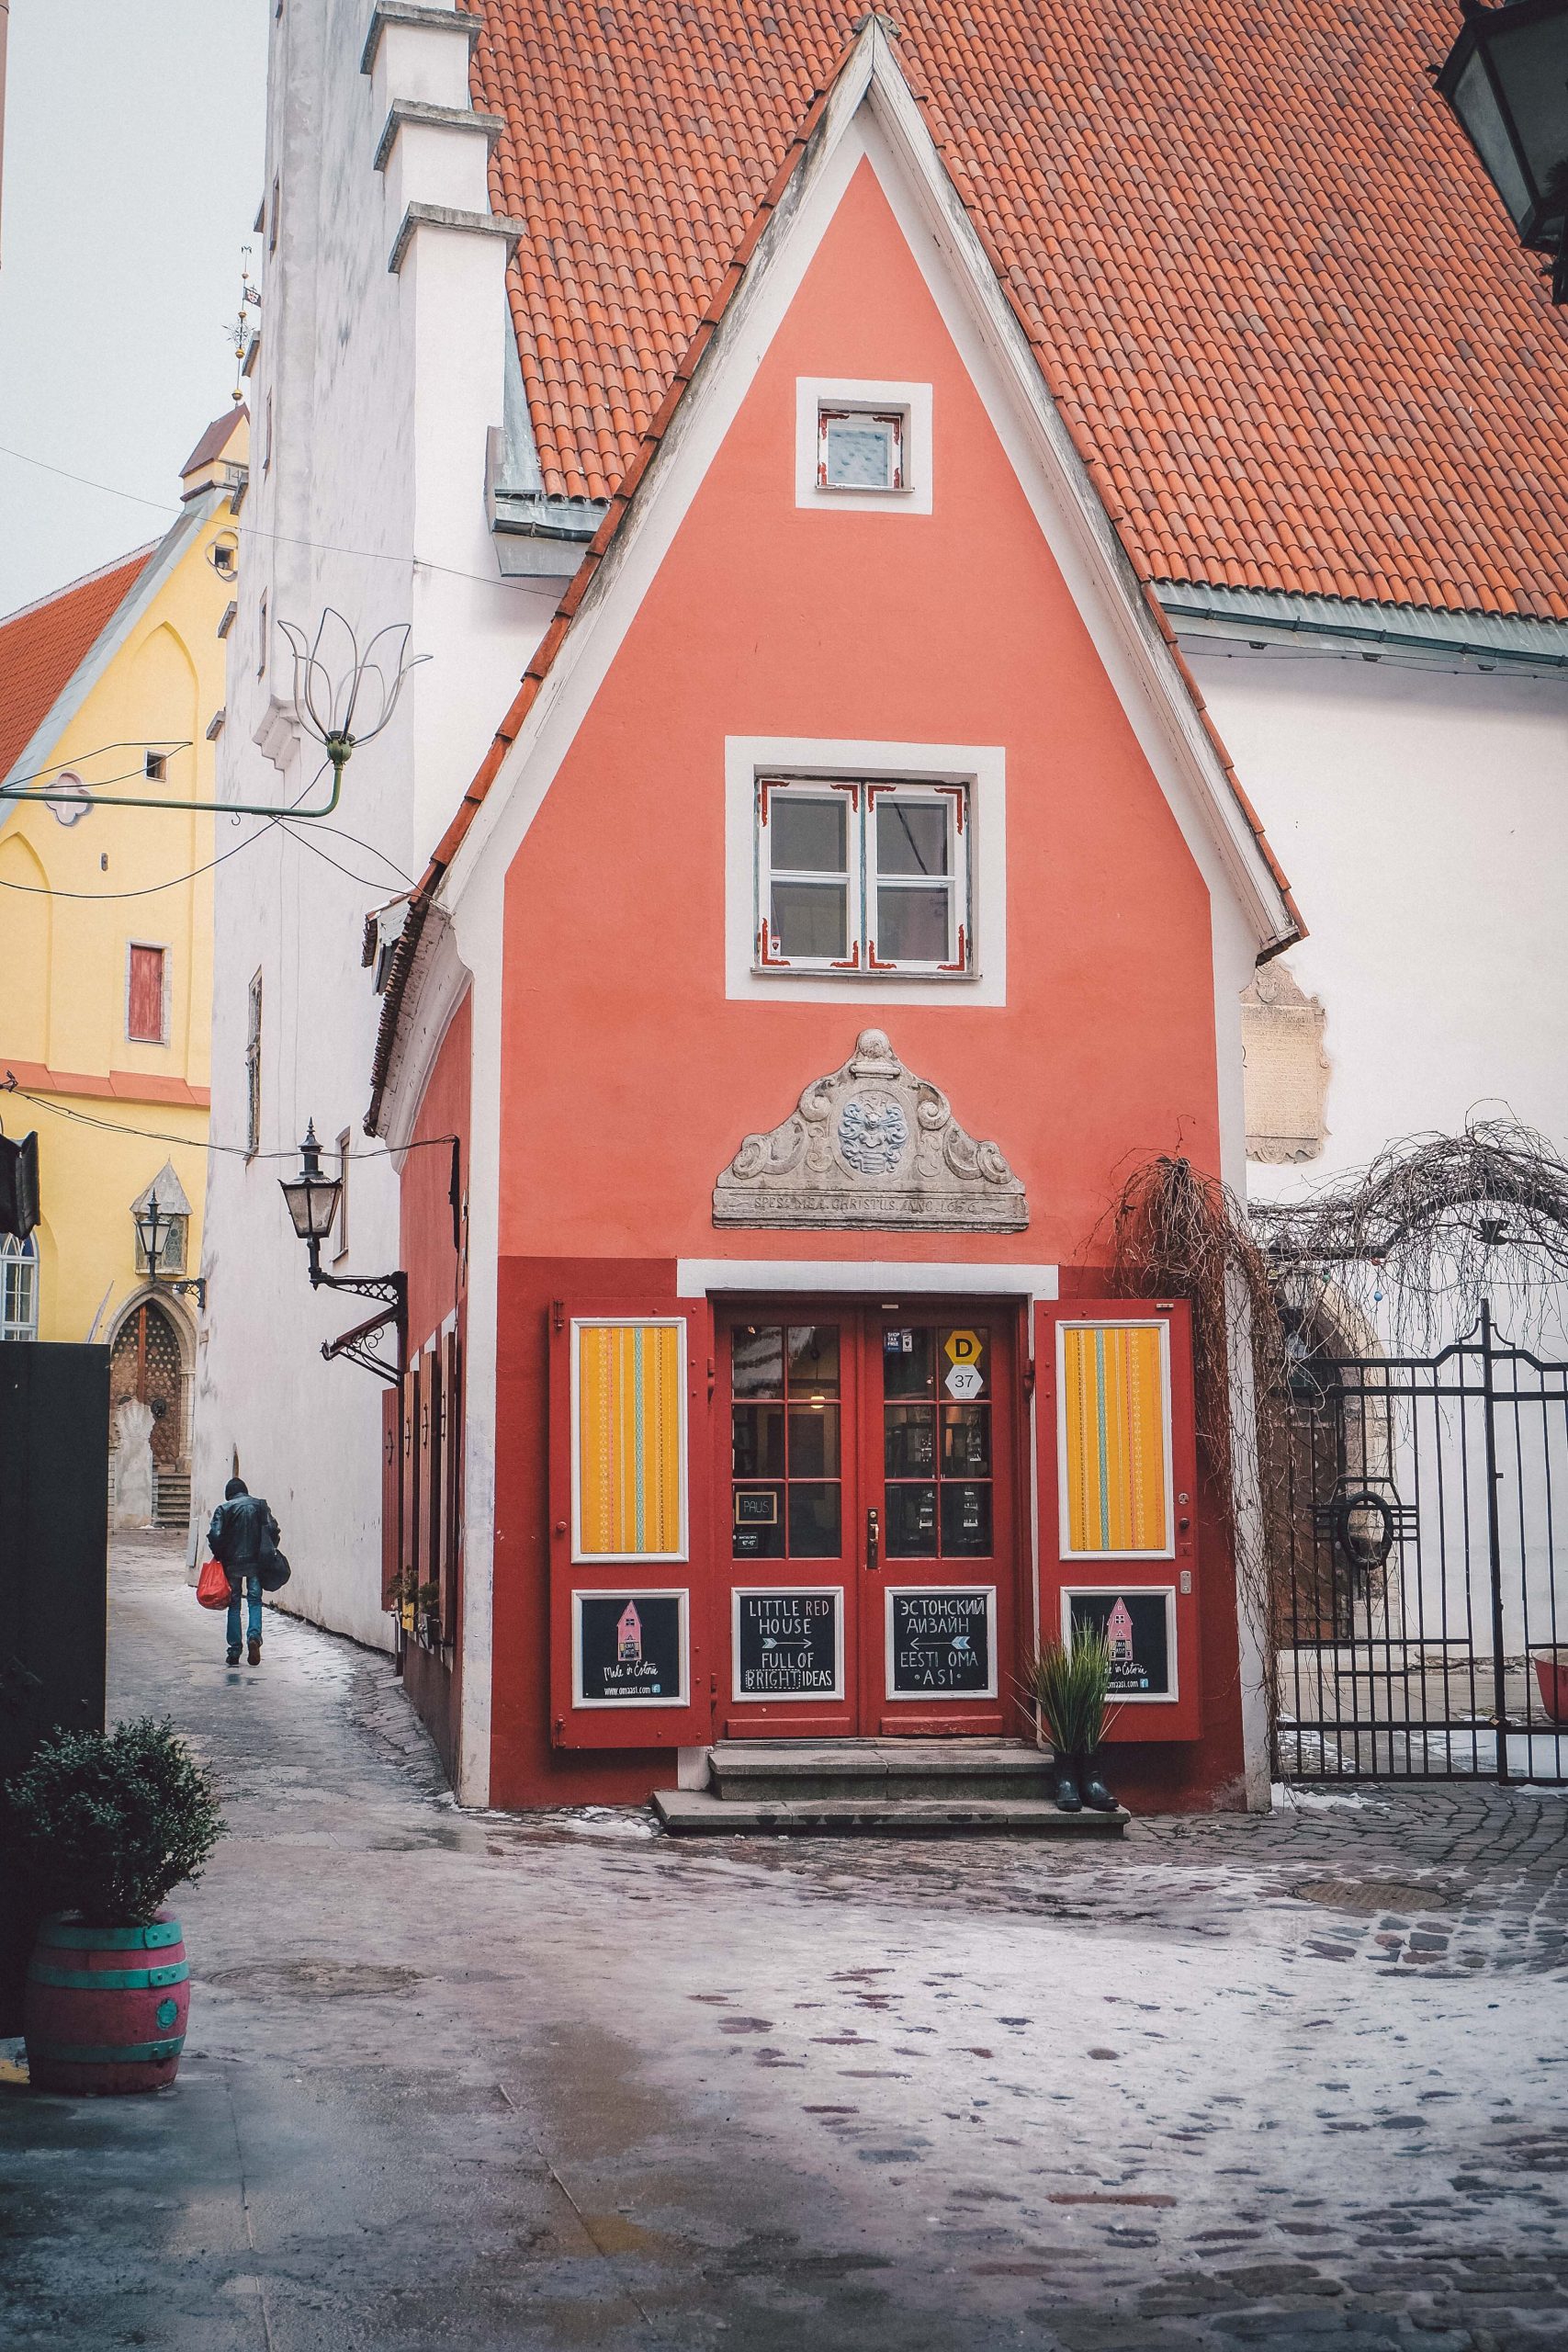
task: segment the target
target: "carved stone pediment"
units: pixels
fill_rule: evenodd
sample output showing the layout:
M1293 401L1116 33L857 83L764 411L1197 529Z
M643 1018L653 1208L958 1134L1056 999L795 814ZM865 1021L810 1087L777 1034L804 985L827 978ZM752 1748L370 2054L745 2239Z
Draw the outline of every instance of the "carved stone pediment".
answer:
M715 1187L713 1215L718 1227L1019 1231L1029 1226L1025 1192L995 1141L976 1141L958 1124L942 1090L905 1068L882 1030L866 1029L846 1065L807 1085L795 1112L773 1130L748 1136Z

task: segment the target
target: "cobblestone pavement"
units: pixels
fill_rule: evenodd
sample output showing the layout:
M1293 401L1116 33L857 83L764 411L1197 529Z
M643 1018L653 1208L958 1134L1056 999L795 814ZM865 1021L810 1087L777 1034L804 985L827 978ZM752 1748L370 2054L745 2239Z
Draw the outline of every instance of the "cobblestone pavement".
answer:
M457 1812L386 1662L274 1614L260 1670L224 1668L220 1625L196 1611L178 1557L148 1540L117 1558L111 1647L114 1711L168 1710L220 1772L232 1831L201 1883L177 1898L195 1964L189 2043L173 2094L99 2104L0 2089L0 2341L69 2352L144 2344L175 2352L698 2352L727 2344L752 2352L1217 2352L1245 2346L1505 2352L1568 2345L1567 1796L1474 1785L1303 1798L1269 1818L1139 1822L1122 1847L1069 1852L1012 1841L671 1844L624 1812L514 1819Z

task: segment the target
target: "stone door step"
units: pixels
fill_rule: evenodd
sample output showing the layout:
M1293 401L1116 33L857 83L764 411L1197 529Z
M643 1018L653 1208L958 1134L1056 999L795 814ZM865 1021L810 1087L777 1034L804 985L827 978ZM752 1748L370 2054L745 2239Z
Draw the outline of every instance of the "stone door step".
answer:
M670 1836L832 1835L919 1838L989 1834L1039 1838L1121 1838L1130 1817L1125 1812L1066 1814L1041 1797L939 1797L897 1795L802 1796L788 1800L726 1798L708 1791L655 1792L651 1804L659 1819Z
M1023 1800L1049 1802L1055 1794L1055 1768L1050 1757L1021 1741L958 1738L864 1739L810 1741L720 1741L710 1751L710 1787L724 1801L782 1803L835 1800L906 1802L932 1799L958 1802Z

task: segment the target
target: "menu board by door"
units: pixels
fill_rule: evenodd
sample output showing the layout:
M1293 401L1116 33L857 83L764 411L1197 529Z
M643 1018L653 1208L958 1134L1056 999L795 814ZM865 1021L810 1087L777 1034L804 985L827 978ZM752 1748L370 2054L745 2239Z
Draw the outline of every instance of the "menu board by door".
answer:
M843 1698L842 1588L821 1588L807 1589L736 1589L733 1594L733 1652L734 1694L738 1702L793 1698L835 1701Z
M987 1697L996 1695L995 1588L892 1588L886 1593L886 1696L891 1700L924 1700L942 1696Z

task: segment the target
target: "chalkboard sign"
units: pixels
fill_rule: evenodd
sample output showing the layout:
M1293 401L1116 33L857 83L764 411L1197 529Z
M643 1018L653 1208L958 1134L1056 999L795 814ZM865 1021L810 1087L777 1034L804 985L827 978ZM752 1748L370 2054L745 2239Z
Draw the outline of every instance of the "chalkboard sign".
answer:
M734 1656L735 1692L738 1699L794 1698L837 1700L843 1696L840 1673L842 1591L837 1589L734 1592Z
M890 1589L887 1597L888 1619L887 1690L890 1698L906 1699L942 1696L995 1696L994 1636L994 1589Z
M686 1703L684 1594L678 1592L623 1592L614 1593L575 1593L573 1599L576 1615L574 1702L579 1706L610 1706L621 1704L679 1705Z
M1116 1700L1176 1697L1173 1626L1174 1595L1168 1589L1153 1591L1073 1590L1063 1595L1072 1629L1086 1629L1104 1634L1111 1648L1111 1696Z

